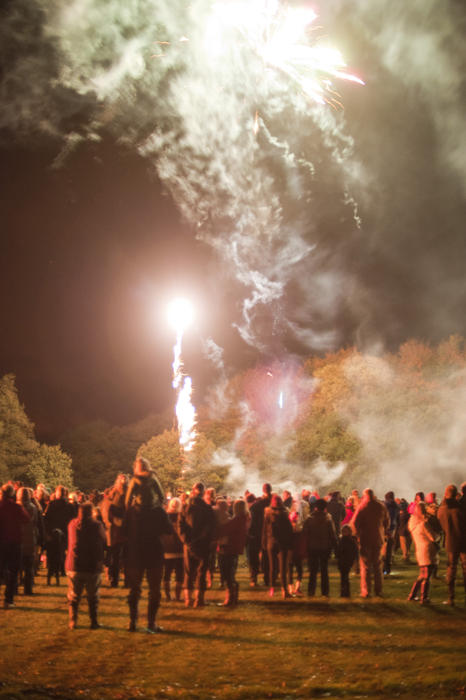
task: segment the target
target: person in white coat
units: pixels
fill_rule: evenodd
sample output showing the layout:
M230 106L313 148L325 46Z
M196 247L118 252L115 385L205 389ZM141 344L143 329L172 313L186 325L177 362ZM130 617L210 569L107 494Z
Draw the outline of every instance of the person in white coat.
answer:
M409 520L408 525L415 547L416 558L419 568L419 576L415 581L408 597L409 601L419 600L418 595L420 591L420 600L421 604L429 604L429 600L430 580L434 570L436 561L437 549L436 543L438 538L438 534L433 529L429 522L429 517L426 510L426 504L419 500L414 507L414 511Z

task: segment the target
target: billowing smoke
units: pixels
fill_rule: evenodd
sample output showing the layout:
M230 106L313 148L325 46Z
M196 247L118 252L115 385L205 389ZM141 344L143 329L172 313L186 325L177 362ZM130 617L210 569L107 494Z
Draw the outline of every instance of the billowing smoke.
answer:
M3 63L1 133L13 132L25 138L42 134L63 140L56 166L85 139L100 139L104 132L147 157L199 239L216 249L223 280L226 270L238 287L238 316L234 322L243 341L275 356L334 348L344 341L395 345L410 335L435 339L464 330L465 284L464 194L466 179L464 100L463 2L427 0L388 4L383 0L329 1L322 5L322 26L368 83L365 88L352 85L341 90L346 111L314 103L293 79L265 63L249 33L224 10L245 3L173 0L68 0L17 0L6 4L0 31ZM440 467L444 454L452 465L463 424L446 423L442 440L433 444L428 429L417 431L410 418L393 427L404 437L420 435L407 459ZM354 427L369 449L374 451L383 416L359 416ZM445 414L453 418L459 397L445 390ZM401 455L383 467L383 473L403 474ZM221 368L221 354L213 343L209 351Z

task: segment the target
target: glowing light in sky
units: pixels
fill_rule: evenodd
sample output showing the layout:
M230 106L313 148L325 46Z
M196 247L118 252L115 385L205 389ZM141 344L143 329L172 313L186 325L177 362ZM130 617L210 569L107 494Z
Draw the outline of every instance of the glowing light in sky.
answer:
M192 390L192 379L188 376L184 375L182 357L182 341L184 332L194 319L194 310L192 305L187 299L179 298L172 301L168 307L167 312L168 321L176 332L176 342L174 348L173 375L173 386L177 392L176 412L180 444L185 451L190 451L194 445L196 436L195 426L196 420L195 409L191 402Z

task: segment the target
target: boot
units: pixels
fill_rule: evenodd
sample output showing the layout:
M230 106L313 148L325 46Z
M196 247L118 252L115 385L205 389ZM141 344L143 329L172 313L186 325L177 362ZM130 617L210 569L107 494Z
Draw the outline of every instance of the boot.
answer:
M228 589L224 600L223 603L218 603L219 607L229 607L233 606L234 594L232 589Z
M70 603L69 606L69 622L68 627L72 630L76 629L77 625L78 609L78 604L76 603Z
M204 607L205 603L204 598L204 591L198 588L195 592L194 602L193 607L196 608Z
M165 596L167 601L171 601L170 584L170 583L171 582L167 581L165 582L164 583L164 588Z
M181 600L182 584L180 583L176 583L175 586L175 598L178 602Z
M193 603L192 592L190 589L184 589L184 599L185 607L192 607Z
M281 594L283 599L286 599L291 597L291 596L289 592L286 587L283 587L281 590Z
M97 616L98 602L96 599L88 600L89 613L90 619L90 629L96 629L100 628L100 624L98 623Z
M138 608L138 603L133 601L128 601L129 603L130 620L128 628L128 631L132 632L136 631L137 626Z
M295 584L294 591L294 595L299 597L302 596L301 587L301 581L299 580L297 580Z
M429 597L430 583L431 582L427 579L422 582L421 589L421 605L425 605L430 603Z
M155 621L157 612L159 607L158 603L154 601L149 600L148 605L147 632L153 634L163 631L162 627L158 626Z
M420 584L419 580L416 580L412 587L412 588L408 597L408 601L412 601L416 600L416 598L420 585Z

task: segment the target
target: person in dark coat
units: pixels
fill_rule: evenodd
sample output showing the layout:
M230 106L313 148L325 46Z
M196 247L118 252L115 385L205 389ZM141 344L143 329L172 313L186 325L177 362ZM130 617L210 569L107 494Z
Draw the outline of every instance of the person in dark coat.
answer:
M336 536L339 537L342 522L345 518L346 514L346 509L340 493L339 491L335 491L331 493L330 498L327 503L327 513L329 513L332 518L335 528Z
M163 631L155 622L161 599L161 586L164 562L163 536L173 534L173 529L166 512L162 506L163 499L156 499L151 496L152 486L148 484L148 492L144 487L144 483L142 488L138 489L127 502L127 508L125 516L124 530L127 541L127 573L129 588L128 600L130 617L128 630L133 632L137 629L138 606L142 590L142 582L145 574L149 585L147 616L147 632L152 633Z
M65 552L67 548L68 524L75 516L75 509L73 505L68 502L66 495L66 490L64 486L60 485L56 487L54 499L49 501L47 508L44 515L44 523L46 539L50 538L51 534L54 529L59 529L64 533L65 541ZM65 571L64 560L64 556L61 565L61 574L64 575Z
M31 517L20 503L16 503L16 495L14 486L9 483L2 486L2 497L0 503L0 570L3 574L5 579L4 608L9 609L14 607L14 597L16 589L18 573L21 561L22 528L30 522Z
M119 474L116 479L114 485L104 496L100 509L103 521L106 529L107 547L107 569L109 582L111 587L118 587L121 566L123 561L124 538L123 529L123 524L125 512L125 502L128 483L127 478L125 474Z
M170 580L173 572L175 575L175 600L180 601L184 578L183 557L183 544L178 535L178 521L180 516L181 506L181 502L179 498L174 497L170 501L167 508L167 514L173 528L173 534L163 537L164 555L164 587L166 599L171 600Z
M79 506L77 518L72 519L68 526L68 550L65 563L65 567L68 578L69 628L76 629L79 605L83 590L86 588L90 620L90 629L97 629L99 625L97 617L100 586L104 560L105 532L102 523L93 518L93 505L89 501Z
M382 550L389 525L389 514L384 504L376 499L373 489L364 489L362 500L358 507L352 520L351 525L358 539L360 555L360 577L361 597L368 598L371 594L372 576L374 580L375 596L381 596L383 587L382 564Z
M262 489L262 497L257 499L250 507L250 511L251 521L248 536L247 548L250 573L250 586L253 587L257 585L257 578L262 564L265 585L269 586L269 571L267 551L262 548L262 535L265 509L270 506L272 488L269 483L264 483Z
M41 540L39 513L38 509L31 499L32 490L22 486L17 493L17 500L24 508L30 516L30 522L22 524L21 559L20 571L24 591L24 595L29 596L33 595L35 560L38 545Z
M448 560L446 579L448 590L448 604L455 605L455 584L458 562L461 561L463 577L463 583L466 597L466 518L465 513L457 497L457 489L455 485L451 484L446 487L443 501L439 507L437 515L439 521L445 535L445 549L447 554Z
M288 568L289 560L291 556L293 545L293 530L288 511L284 506L281 497L274 493L271 498L270 506L264 510L264 517L262 539L262 549L267 551L269 566L269 595L273 597L277 575L278 573L281 584L282 597L286 598L290 597L287 585Z
M206 574L208 566L212 540L215 536L216 524L215 515L212 507L203 500L205 489L203 483L199 482L193 486L190 497L183 507L178 522L178 533L184 548L184 594L186 607L203 607L206 585ZM195 591L193 603L193 590Z
M349 577L351 569L358 558L358 548L355 536L353 536L351 528L347 523L341 527L341 535L338 541L336 552L338 567L340 574L340 596L346 598L350 598L350 581Z
M317 580L317 575L320 569L321 581L321 592L323 596L329 596L329 586L328 563L331 552L336 549L337 541L334 522L330 514L326 512L327 506L327 502L323 499L318 498L315 503L315 508L308 519L305 522L303 528L307 545L309 572L308 595L311 597L315 595Z
M223 602L219 605L223 607L230 607L238 604L239 584L236 580L236 574L238 563L238 557L243 553L247 538L247 534L250 522L250 516L247 509L246 503L243 499L239 499L233 502L233 516L227 519L219 529L219 562L221 557L222 565L225 583L227 590L226 596Z
M386 535L386 540L383 553L383 573L388 576L391 572L391 570L395 538L399 522L399 507L395 499L394 491L390 491L385 494L384 504L389 514L389 524Z
M158 505L164 506L164 493L159 480L155 473L151 468L149 461L142 457L137 457L133 465L133 476L130 482L126 493L125 504L127 509L135 502L145 506L152 507Z

